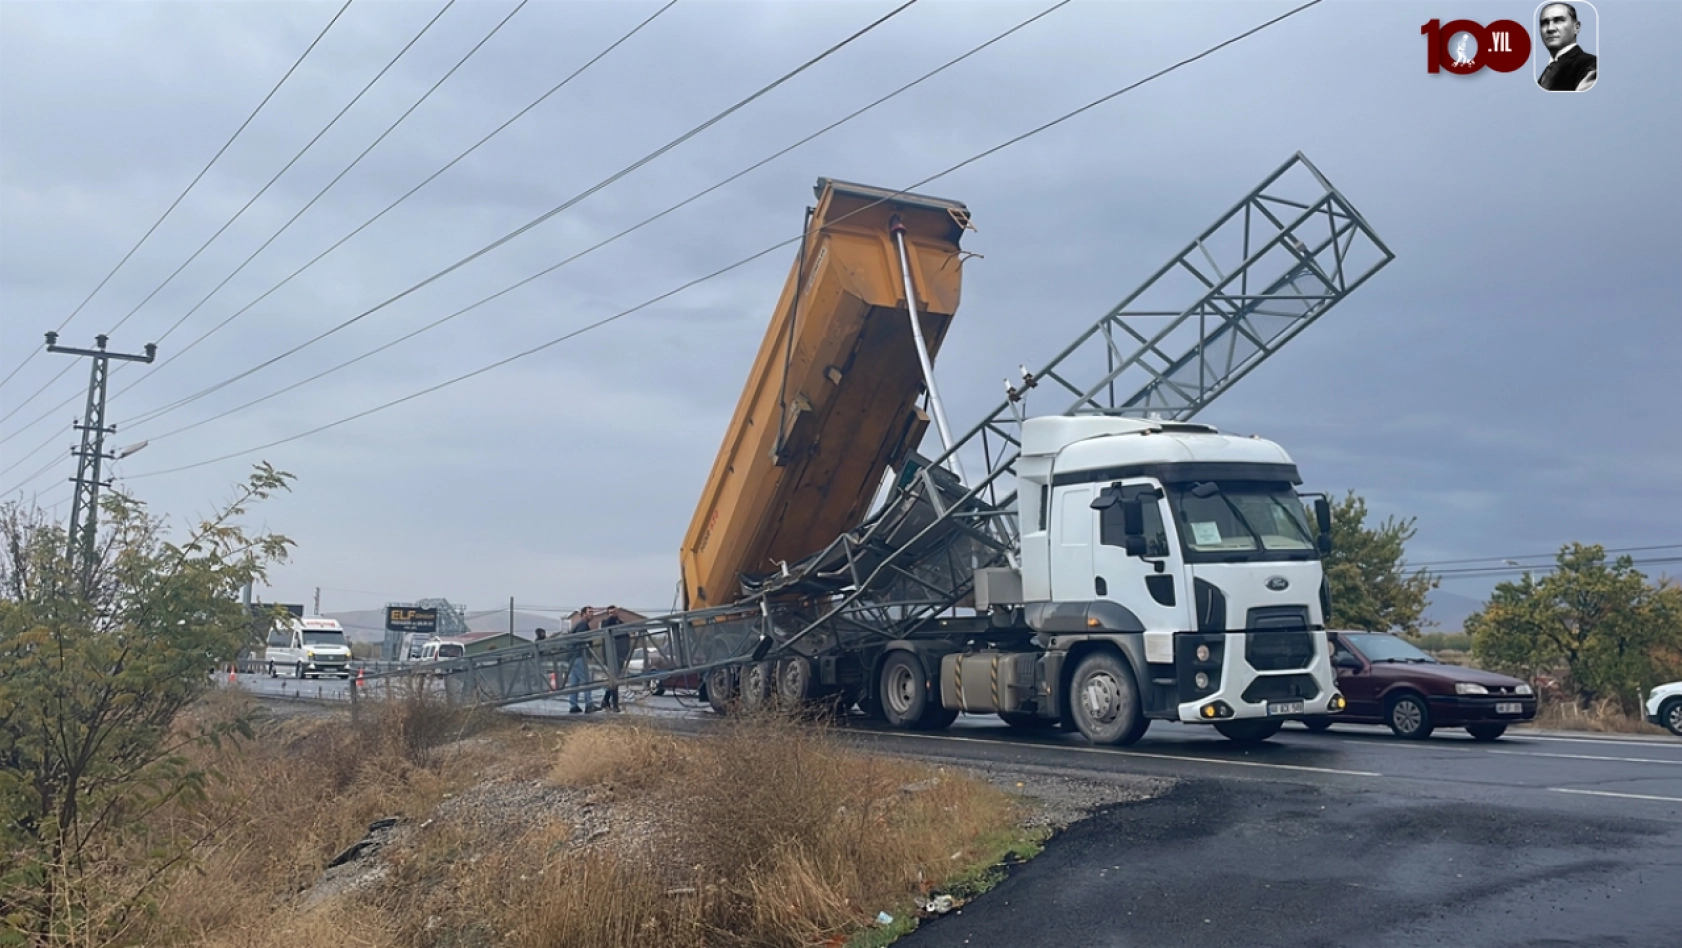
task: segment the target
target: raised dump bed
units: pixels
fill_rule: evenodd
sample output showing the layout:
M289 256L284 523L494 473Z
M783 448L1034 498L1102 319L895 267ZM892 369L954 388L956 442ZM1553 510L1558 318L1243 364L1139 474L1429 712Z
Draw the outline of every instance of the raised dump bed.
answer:
M917 405L923 386L891 225L896 216L903 223L921 328L932 356L947 333L959 302L961 275L959 240L969 218L962 203L820 179L806 239L791 271L683 543L681 562L687 609L724 605L741 599L743 581L778 571L783 564L816 552L864 520L886 470L916 447L929 421Z

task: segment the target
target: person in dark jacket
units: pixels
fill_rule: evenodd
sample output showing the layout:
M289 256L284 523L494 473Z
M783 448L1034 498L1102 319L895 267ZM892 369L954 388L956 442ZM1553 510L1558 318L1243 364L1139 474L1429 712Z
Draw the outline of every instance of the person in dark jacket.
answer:
M614 655L615 677L624 673L629 657L631 636L627 634L613 634L612 641ZM615 712L621 712L618 686L604 690L603 708ZM602 629L621 624L617 606L610 606L597 628ZM604 638L604 654L608 639Z
M1539 31L1544 45L1551 53L1551 61L1538 78L1538 84L1547 91L1585 91L1593 86L1597 80L1598 60L1596 56L1585 51L1576 43L1581 27L1575 8L1569 3L1548 3L1541 9L1539 17Z
M588 646L582 643L572 651L567 680L567 688L576 687L590 682L588 664ZM569 696L569 713L592 713L601 709L591 699L594 691L587 690L581 693L576 692ZM569 630L572 635L582 635L591 631L591 622L594 617L592 608L587 606L581 609L578 619ZM583 707L579 706L582 695Z

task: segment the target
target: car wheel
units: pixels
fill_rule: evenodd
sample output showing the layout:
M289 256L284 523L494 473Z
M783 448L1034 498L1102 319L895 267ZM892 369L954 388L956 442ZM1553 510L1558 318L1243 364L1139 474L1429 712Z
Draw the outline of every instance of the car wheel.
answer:
M1390 704L1386 719L1388 724L1396 735L1405 739L1420 740L1429 737L1434 728L1428 707L1423 697L1409 693L1395 698Z
M918 728L929 710L930 698L926 673L920 660L913 652L897 651L885 657L880 671L878 693L884 719L892 726L909 729Z
M1486 742L1498 740L1506 731L1508 725L1500 723L1470 724L1465 728L1473 739Z
M1103 745L1130 745L1142 737L1149 725L1149 719L1144 716L1139 691L1131 669L1123 658L1111 651L1093 651L1082 658L1072 675L1068 694L1072 717L1076 728L1093 743Z
M1302 722L1307 729L1313 732L1324 732L1328 730L1334 722L1328 717L1315 716L1306 718Z
M1662 707L1660 713L1660 720L1667 729L1677 736L1682 736L1682 698L1673 698Z
M650 687L650 693L654 696L663 696L666 692L664 681L655 681Z
M1239 744L1253 744L1265 741L1278 733L1281 729L1284 722L1280 720L1263 719L1246 719L1216 722L1214 726L1217 731L1229 740Z

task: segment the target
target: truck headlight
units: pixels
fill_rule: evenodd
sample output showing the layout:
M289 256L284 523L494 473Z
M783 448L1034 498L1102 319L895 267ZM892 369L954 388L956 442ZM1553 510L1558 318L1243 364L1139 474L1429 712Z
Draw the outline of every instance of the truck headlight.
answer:
M1480 684L1468 682L1457 682L1455 685L1455 690L1458 695L1486 695L1489 693L1487 688Z
M1203 672L1198 672L1194 677L1194 683L1197 689L1204 690L1208 688L1210 683L1209 676Z
M1206 662L1210 660L1211 652L1207 644L1199 644L1195 650L1195 656L1197 661ZM1203 685L1198 686L1203 688Z
M1517 695L1530 695L1534 693L1534 690L1529 683L1520 683L1514 690Z

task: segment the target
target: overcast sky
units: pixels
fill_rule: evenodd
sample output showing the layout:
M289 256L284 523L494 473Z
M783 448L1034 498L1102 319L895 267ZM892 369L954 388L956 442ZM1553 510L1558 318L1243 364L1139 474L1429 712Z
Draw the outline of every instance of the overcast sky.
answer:
M279 363L149 421L147 413L205 389L395 295L625 167L892 9L891 2L682 2L377 222L165 367L126 366L111 373L113 447L152 442L114 468L123 486L179 521L210 510L259 458L298 476L295 491L260 508L258 521L299 544L262 596L340 611L423 597L544 612L587 602L670 608L677 582L677 549L795 252L783 249L634 314L473 379L296 442L176 473L156 474L288 437L431 386L612 315L795 235L819 175L901 188L1289 9L1282 4L1074 2L905 94L644 229L379 355L222 419L173 432L318 373L498 291L710 186L1053 4L920 2L744 110L482 258ZM1543 94L1533 72L1427 75L1422 22L1514 19L1535 27L1530 3L1328 2L922 189L967 203L974 215L962 305L936 369L954 427L967 428L997 403L1001 377L1047 360L1297 149L1309 156L1387 241L1397 260L1200 416L1224 429L1274 438L1294 455L1310 488L1359 491L1378 516L1418 517L1413 562L1545 554L1572 540L1623 548L1682 544L1682 325L1674 291L1682 249L1682 127L1675 54L1682 4L1601 2L1591 45L1603 58L1600 83L1586 94ZM293 157L445 4L356 0L185 200L65 328L62 344L82 346L115 327L111 348L172 357L438 169L660 8L658 3L530 2L360 163L225 286L206 296L513 9L515 0L460 0L258 201L145 305L134 309ZM198 173L340 8L337 3L57 3L0 1L0 374L12 372L82 301ZM68 516L70 420L82 409L87 363L42 352L0 391L0 487ZM1493 579L1455 576L1443 588L1481 597Z

